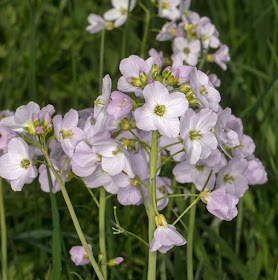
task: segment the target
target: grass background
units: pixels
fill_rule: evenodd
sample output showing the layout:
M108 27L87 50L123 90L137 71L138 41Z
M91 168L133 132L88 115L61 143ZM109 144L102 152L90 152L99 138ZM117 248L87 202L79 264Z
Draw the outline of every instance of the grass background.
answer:
M230 106L234 114L243 118L244 132L253 138L257 146L255 155L261 159L267 170L269 182L262 186L251 186L239 205L239 216L231 222L220 223L205 211L204 205L198 206L194 249L194 267L196 279L278 279L277 263L278 259L278 157L278 113L278 1L243 0L194 0L191 9L201 15L210 17L220 34L221 41L230 47L231 61L228 65L228 70L224 73L218 66L205 65L204 71L209 68L220 76L221 82L222 107ZM57 112L64 113L71 108L82 109L93 106L93 101L98 94L100 40L101 34L90 35L85 31L88 13L102 14L111 7L110 1L86 1L0 0L0 98L1 110L8 109L13 110L32 99L42 106L50 103L54 105ZM4 183L4 191L8 238L9 279L51 279L51 258L52 226L50 196L40 190L39 184L36 182L31 185L26 185L22 192L16 193L11 190L8 184ZM104 74L109 73L112 79L114 89L119 75L118 66L121 58L133 54L140 54L144 27L144 11L137 5L129 20L128 25L106 33L105 47ZM114 197L107 201L107 231L108 253L110 259L119 255L125 256L125 262L119 267L110 269L111 279L144 279L146 256L143 246L125 236L113 236L111 228L113 226L112 207L116 202ZM98 211L86 189L79 181L73 180L67 186L82 227L93 245L96 257L98 253ZM56 195L59 212L62 235L62 279L78 279L69 272L76 271L85 279L90 273L89 268L77 268L69 259L68 252L71 246L79 244L77 236L60 193ZM158 256L158 279L185 279L186 246L171 250L170 254ZM147 238L146 218L142 215L143 207L127 207L119 208L119 217L124 227ZM161 49L170 55L170 42L161 43L154 41L158 29L166 21L155 16L156 10L148 1L142 1L152 13L146 49L153 47ZM178 199L173 203L181 212L185 207L185 201ZM127 44L123 47L123 35L127 31ZM187 235L180 223L177 229ZM167 216L175 217L168 211ZM183 220L187 224L187 216Z

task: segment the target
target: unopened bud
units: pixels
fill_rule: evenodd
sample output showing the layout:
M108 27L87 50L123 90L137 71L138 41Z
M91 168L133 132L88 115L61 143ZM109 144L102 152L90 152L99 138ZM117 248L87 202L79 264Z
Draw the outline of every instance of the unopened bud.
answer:
M211 63L214 62L214 58L213 54L208 54L206 57L206 61Z
M141 69L139 72L139 77L141 81L143 84L147 82L148 81L148 77L145 72L144 73Z
M126 131L130 129L130 125L128 120L129 119L125 118L121 120L120 124L121 130Z
M164 78L168 78L168 77L171 73L172 68L169 66L168 66L163 70L162 75Z
M113 259L112 259L108 262L108 266L114 266L118 265L124 261L124 258L122 257L118 257Z

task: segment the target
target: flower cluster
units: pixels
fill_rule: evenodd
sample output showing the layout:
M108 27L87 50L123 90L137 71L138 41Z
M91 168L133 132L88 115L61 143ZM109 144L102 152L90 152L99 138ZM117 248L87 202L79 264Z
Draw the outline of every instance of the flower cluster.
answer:
M131 0L130 3L130 7L129 4L129 0L112 0L112 4L113 8L105 12L103 17L100 16L96 14L91 13L88 17L89 26L87 26L86 30L90 33L92 34L97 33L102 30L104 29L111 30L115 28L117 28L121 26L126 22L128 14L128 8L129 6L129 11L131 11L135 8L136 4L136 0Z
M215 26L208 17L202 17L197 13L189 10L191 1L185 0L177 0L173 1L167 0L158 0L158 12L160 17L169 19L170 21L164 24L161 29L156 38L159 41L172 41L172 59L177 55L179 55L186 65L196 66L204 56L206 61L211 63L213 62L219 65L223 70L227 70L226 62L230 62L229 50L228 46L221 43L219 39L219 34ZM163 52L159 52L154 49L150 49L149 55L160 58L161 60L165 62L165 58L163 56ZM212 84L216 87L220 87L220 81L215 74L210 74L209 78ZM216 49L216 52L211 53L211 49Z
M0 176L9 181L13 190L20 191L24 185L32 182L37 175L43 191L50 191L46 167L43 163L37 170L37 164L42 162L38 159L47 152L54 169L59 171L64 182L74 176L79 177L90 188L104 187L108 193L116 194L119 202L123 205L149 204L148 190L150 158L150 149L153 131L158 130L158 154L156 178L156 207L158 212L166 207L169 200L168 195L176 192L171 186L171 180L163 175L163 166L171 159L176 163L172 173L178 183L194 183L202 199L207 205L208 211L223 220L232 220L237 214L236 205L250 185L266 183L267 177L263 165L254 155L255 145L250 136L244 134L241 120L232 114L230 108L222 109L219 104L221 98L219 93L211 83L208 76L194 67L184 65L181 57L175 55L172 65L162 69L162 61L154 56L144 60L137 56L133 55L121 61L120 70L122 74L117 83L117 91L111 92L112 83L108 74L103 80L102 94L95 100L94 107L78 112L72 108L63 118L60 114L53 117L54 111L53 105L49 105L41 109L36 103L32 102L18 108L13 115L3 118L0 122L0 146L2 153L0 160ZM151 247L151 251L158 250L165 252L175 245L182 245L186 243L173 226L168 225L164 216L157 215L157 228ZM54 192L61 190L52 171L50 173ZM75 262L83 265L83 257Z

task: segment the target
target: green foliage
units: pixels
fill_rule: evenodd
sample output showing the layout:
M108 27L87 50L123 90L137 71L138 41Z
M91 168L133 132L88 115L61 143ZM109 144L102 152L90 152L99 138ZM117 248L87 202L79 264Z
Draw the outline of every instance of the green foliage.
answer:
M209 1L199 0L192 3L192 9L203 16L208 16L216 26L220 34L221 41L230 47L231 57L227 72L223 72L215 65L204 64L203 71L212 70L219 76L222 82L220 89L223 107L230 106L235 114L242 117L246 134L252 136L256 144L256 156L260 158L267 169L269 182L263 186L251 186L243 198L240 215L234 221L217 223L213 217L206 213L203 205L197 205L196 225L194 236L194 263L195 279L247 279L257 280L278 279L278 237L277 233L278 217L278 128L278 6L277 1L245 0ZM42 105L52 103L58 112L65 112L76 103L78 109L92 107L93 101L99 93L99 57L101 34L89 35L85 30L89 13L103 14L111 5L109 1L72 1L72 6L68 0L54 1L38 1L3 0L0 4L0 97L1 109L14 109L32 99ZM53 229L49 195L41 191L38 182L24 187L22 192L14 193L6 183L4 192L8 237L8 279L51 279L52 269L52 241ZM113 235L111 229L114 224L112 208L117 205L116 198L107 199L107 243L109 259L122 255L126 261L118 267L109 268L110 279L146 279L146 252L144 247L135 240L125 235ZM98 240L97 207L81 182L73 180L67 187L82 228L87 235L87 239L93 246L95 256L99 253ZM62 250L62 279L90 279L91 267L76 267L69 259L68 252L71 246L80 245L60 192L59 192L56 196L60 218ZM119 76L118 66L122 55L122 42L125 32L125 26L118 29L106 32L104 66L104 74L109 73L116 88L116 81ZM158 263L159 279L185 279L186 255L184 246L173 250L167 255L159 254ZM127 55L140 54L144 28L144 11L138 5L130 16L125 51ZM142 205L137 207L119 207L119 219L123 227L147 239L147 222L143 215L144 210ZM147 50L153 47L169 53L170 42L162 43L154 41L156 31L165 21L154 16L155 9L146 1L142 1L151 11L150 27L144 54L147 58ZM172 206L181 213L189 203L178 197ZM186 236L187 232L180 222L177 229ZM175 215L171 212L166 214L170 221L175 219ZM182 220L188 226L188 214ZM93 190L95 195L99 194L98 190ZM55 227L56 239L59 234Z

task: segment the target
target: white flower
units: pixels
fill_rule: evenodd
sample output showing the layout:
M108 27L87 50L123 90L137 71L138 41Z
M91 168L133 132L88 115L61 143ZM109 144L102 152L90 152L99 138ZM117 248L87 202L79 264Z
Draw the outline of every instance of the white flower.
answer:
M113 8L107 11L104 15L104 19L108 21L115 21L114 24L115 27L119 27L123 25L126 21L127 20L128 2L130 1L126 0L112 0L112 4ZM136 4L136 0L131 0L130 5L130 10L131 12L134 8Z
M29 154L28 145L20 138L14 138L9 141L8 148L8 152L1 157L0 158L0 176L10 181L12 189L15 191L21 191L24 184L28 182L37 176L37 170L33 165L32 160Z
M159 0L159 16L165 18L167 18L171 20L175 20L179 18L180 16L180 12L178 8L176 7L180 4L180 0Z
M185 97L185 95L180 92L174 92L170 94L165 86L164 86L159 82L155 81L155 82L146 86L143 91L143 95L146 101L146 103L140 108L136 110L134 114L136 122L137 127L145 131L158 130L160 134L165 136L174 138L178 136L179 132L179 117L187 110L188 106L188 102Z
M177 53L186 63L192 66L194 66L198 63L198 59L200 52L200 41L198 40L193 40L189 42L186 38L182 37L178 37L174 39L172 47L175 56Z
M180 124L180 132L188 159L190 164L194 164L200 159L204 159L208 157L217 147L218 142L215 136L211 131L214 127L217 121L217 116L214 112L207 108L201 110L196 114L192 109L188 109L181 119Z

